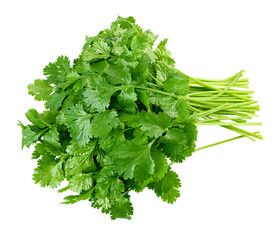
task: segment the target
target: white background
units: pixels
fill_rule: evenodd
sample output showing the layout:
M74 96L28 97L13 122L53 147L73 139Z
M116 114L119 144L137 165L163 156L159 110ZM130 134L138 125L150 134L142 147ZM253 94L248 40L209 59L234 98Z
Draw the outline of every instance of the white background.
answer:
M100 1L51 1L10 0L0 2L1 35L0 39L1 67L1 85L0 103L1 108L0 129L1 166L0 182L1 186L0 211L1 224L0 238L4 240L17 239L68 239L178 239L197 240L217 239L258 240L263 239L278 240L278 190L277 97L278 41L277 28L278 18L276 1L264 0L218 1L214 0L208 1L143 1ZM30 108L44 109L42 103L36 102L27 93L27 85L37 78L43 78L42 69L48 62L53 61L60 55L67 55L71 60L77 57L81 50L86 35L93 36L103 29L108 27L118 14L124 17L132 15L144 29L150 29L161 38L169 37L168 47L177 63L177 67L188 75L207 78L222 78L230 76L242 69L246 70L246 76L250 77L250 88L255 91L254 98L259 101L261 108L257 121L262 121L264 126L247 129L253 130L260 128L264 137L263 141L253 142L247 139L243 139L198 152L181 164L174 166L182 181L181 196L174 205L165 204L150 191L131 194L135 210L132 220L121 220L111 221L108 215L103 214L98 210L91 208L89 202L84 202L73 205L60 205L64 195L56 191L33 184L32 172L37 162L30 160L31 150L25 149L21 152L21 130L16 124L19 119L27 123L24 113ZM236 135L219 127L199 127L198 146Z

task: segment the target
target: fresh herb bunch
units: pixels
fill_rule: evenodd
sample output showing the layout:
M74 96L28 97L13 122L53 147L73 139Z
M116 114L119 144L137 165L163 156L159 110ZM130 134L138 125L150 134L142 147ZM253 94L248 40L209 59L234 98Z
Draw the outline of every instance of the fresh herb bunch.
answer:
M65 178L69 184L58 192L70 190L78 194L65 197L64 204L70 204L87 199L92 202L92 206L110 214L112 219L121 218L129 218L134 213L129 195L131 191L139 192L146 188L152 189L164 202L173 203L180 196L179 189L181 184L177 174L171 168L172 163L180 163L194 152L197 133L196 125L218 125L237 132L240 136L223 141L224 142L246 136L252 139L257 138L261 139L259 132L251 133L235 126L240 125L257 124L247 122L259 108L251 98L251 91L244 90L248 85L248 78L242 78L242 71L229 78L221 80L207 80L190 77L175 68L175 63L166 47L167 39L161 41L154 51L153 46L157 38L150 30L144 31L136 24L133 17L125 18L119 17L111 25L110 29L106 29L94 37L87 37L81 54L71 65L69 59L63 56L58 57L57 61L46 66L43 71L47 79L37 79L28 86L29 94L39 101L45 101L45 111L39 114L34 108L27 111L26 116L31 123L27 125L19 124L22 128L22 146L29 147L35 143L32 159L38 159L38 165L34 172L33 179L43 187L57 188ZM201 149L222 143L220 142L200 148Z

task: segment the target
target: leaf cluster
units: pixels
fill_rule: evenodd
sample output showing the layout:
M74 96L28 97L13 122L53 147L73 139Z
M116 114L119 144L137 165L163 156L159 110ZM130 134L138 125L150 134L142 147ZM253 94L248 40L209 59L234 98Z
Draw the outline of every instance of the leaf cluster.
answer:
M61 56L53 63L49 63L43 70L46 79L37 79L28 86L29 94L33 96L36 100L45 102L45 112L39 113L34 109L27 110L26 117L31 123L27 125L19 123L22 128L22 147L34 145L33 159L37 159L38 163L33 176L34 181L44 187L57 188L64 179L68 182L68 186L58 191L70 190L78 194L66 197L64 203L69 204L88 199L93 207L101 209L105 213L109 213L112 219L121 218L129 219L133 212L133 207L130 198L130 191L139 192L146 188L154 190L155 194L165 202L174 203L179 196L180 181L177 174L171 168L171 163L184 161L194 151L197 132L194 122L194 116L190 115L186 98L189 89L188 84L188 78L180 73L175 68L175 63L166 47L167 39L160 42L154 50L153 46L157 38L150 30L145 31L136 24L133 17L125 18L119 17L112 23L110 28L102 31L95 37L87 37L80 56L71 64L67 57Z

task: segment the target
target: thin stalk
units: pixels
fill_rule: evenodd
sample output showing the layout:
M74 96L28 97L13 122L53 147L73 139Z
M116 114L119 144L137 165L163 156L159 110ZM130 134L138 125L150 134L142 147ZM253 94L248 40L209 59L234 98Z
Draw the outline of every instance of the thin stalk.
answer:
M230 108L230 109L236 107L252 104L257 102L255 101L249 101L247 102L236 104L225 104L215 108L209 110L202 113L198 114L199 117L202 117L212 113L216 112L220 110L222 110Z
M161 93L159 94L170 96L176 98L180 98L184 96L180 96L170 93L155 89L151 88L144 87L138 86L130 86L128 87L133 87L139 89L141 89L154 92Z
M222 121L216 122L209 122L199 121L194 123L197 125L218 125L222 126L226 125L239 126L249 126L254 125L259 126L263 124L259 122L247 122L243 123L233 122L220 122Z
M231 83L220 92L214 96L217 97L218 97L222 95L232 86L233 86L238 79L240 75L241 74L237 74L237 75Z
M195 152L200 151L200 150L215 146L225 143L235 140L246 137L245 135L240 135L236 137L235 137L225 140L221 141L211 144L200 147L196 149L195 148ZM255 132L252 134L257 134L260 132Z
M262 139L261 140L263 139L261 135L258 135L254 133L249 132L240 128L238 128L234 126L225 126L223 125L222 127L226 128L233 131L240 133L240 134L248 136L250 139L250 136L252 136L258 139ZM253 141L255 141L254 138Z

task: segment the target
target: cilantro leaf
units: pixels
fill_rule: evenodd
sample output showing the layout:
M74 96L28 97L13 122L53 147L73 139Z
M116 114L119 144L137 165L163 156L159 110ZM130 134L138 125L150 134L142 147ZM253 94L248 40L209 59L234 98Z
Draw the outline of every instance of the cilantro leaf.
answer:
M181 98L177 99L174 98L169 96L162 96L157 94L153 94L153 95L149 97L150 102L160 107L163 111L166 114L172 118L178 118L183 120L184 122L189 116L189 114L187 102L186 100Z
M134 37L131 43L131 45L132 53L133 57L138 58L142 57L143 54L147 54L153 62L154 61L156 57L152 50L152 40L147 32L142 32L144 33L140 33Z
M83 109L82 105L78 104L76 104L76 105L70 108L66 111L64 115L65 117L65 123L69 129L69 131L72 137L74 142L75 142L81 147L85 145L89 142L92 137L92 128L90 122L92 115L85 112Z
M117 90L117 88L109 84L102 78L99 78L95 79L95 88L94 90L90 89L86 89L84 92L84 101L87 107L92 109L92 111L104 112L109 106L111 97Z
M111 48L109 46L105 40L101 39L98 39L94 41L92 47L88 48L88 49L83 51L82 54L82 56L83 60L87 61L103 59L107 59L110 55Z
M38 110L33 109L29 109L26 113L25 115L27 119L35 125L39 127L40 128L45 128L47 125L42 118L42 116L36 111Z
M167 172L168 170L168 165L166 157L162 152L157 149L153 148L151 152L151 156L154 161L155 166L154 168L154 172L152 178L156 181L157 181L163 178Z
M161 197L162 200L171 204L175 202L180 195L180 193L178 189L181 187L180 179L179 179L177 174L173 171L169 171L160 181L156 182L153 183L149 185L149 188L153 189L158 197Z
M110 65L107 69L106 67L105 73L107 74L106 78L110 83L114 85L121 84L129 84L131 81L131 75L127 66L122 66L121 64L118 64L114 65Z
M56 127L54 126L52 126L49 131L49 132L44 135L44 141L49 144L57 148L60 148L61 146L61 145L59 141L59 132L58 132Z
M188 84L188 77L185 76L179 73L172 73L163 84L164 90L168 92L177 94L178 95L185 95L187 94L189 89Z
M136 112L137 108L138 108L136 103L137 97L136 93L135 93L133 88L122 88L121 93L117 96L118 104L123 108L125 112L134 113Z
M50 98L48 102L48 106L50 109L51 110L57 110L60 106L61 108L62 102L64 99L69 93L66 92L61 89L58 88L54 93L50 95Z
M91 174L80 173L75 175L69 180L68 189L73 190L71 191L81 193L82 191L86 191L90 189L92 187L93 181L92 174Z
M20 121L18 125L21 126L22 130L22 150L24 146L25 146L29 148L32 144L36 143L41 135L42 135L42 131L40 130L38 131L30 129L32 128L28 125L29 126L24 126Z
M143 145L139 145L130 141L128 141L116 147L113 153L115 159L114 160L116 169L119 174L123 174L124 179L129 179L134 178L138 180L138 181L146 178L154 172L154 162L150 154L151 144Z
M122 218L131 219L131 215L133 214L133 207L131 203L129 198L123 196L121 197L116 199L114 203L111 208L111 219L114 220L118 218Z
M67 73L70 69L70 62L67 56L59 56L56 61L57 62L51 63L48 64L43 70L44 75L47 76L47 82L56 84L59 82L63 82Z
M167 50L166 45L168 41L168 39L163 39L158 45L155 51L155 55L157 56L158 60L169 67L174 67L175 62L174 59L171 58L171 54L170 51Z
M160 138L158 142L159 142L162 150L173 162L181 162L185 160L185 158L191 155L195 148L194 142L195 142L197 134L197 130L195 126L191 124L187 124L182 128L177 128L175 127L168 130L166 135Z
M169 117L165 114L161 112L157 114L149 112L147 113L142 113L141 116L140 120L141 130L144 131L147 136L156 138L162 135L165 130L171 127L171 118Z
M104 167L99 174L97 178L97 183L95 187L96 195L100 197L101 198L105 198L107 197L112 200L120 196L123 191L124 193L125 187L124 183L120 180L117 174L111 169L107 167Z
M91 196L94 189L89 189L91 190L85 191L83 192L78 195L73 195L67 196L63 199L66 201L62 202L62 204L73 204L80 201L89 199Z
M94 136L97 137L102 137L107 134L114 128L116 128L119 124L119 120L117 116L117 112L113 110L107 110L107 111L97 114L94 118L91 123L92 125L92 131Z
M49 155L44 155L41 160L38 161L38 166L34 171L33 180L34 178L35 183L39 183L43 187L48 186L51 188L55 188L62 182L64 178L63 163L64 162L62 159L58 161L53 156Z
M46 101L49 99L51 92L52 94L53 88L47 81L39 79L36 79L33 84L29 84L28 87L28 93L32 96L34 96L35 100L42 101Z
M67 160L67 161L65 165L65 169L67 176L72 176L76 174L83 173L88 173L92 172L96 170L96 165L94 159L94 150L96 142L93 141L90 145L91 148L87 151L81 154L76 155Z
M124 130L122 129L113 129L113 130L109 132L109 133L105 135L99 140L99 144L102 149L108 152L112 151L113 147L117 146L119 144L123 143L126 139L125 140Z

